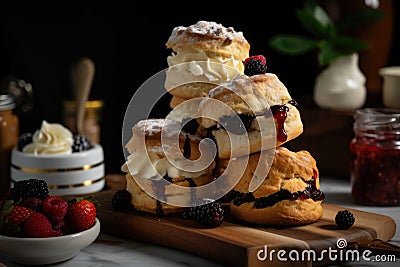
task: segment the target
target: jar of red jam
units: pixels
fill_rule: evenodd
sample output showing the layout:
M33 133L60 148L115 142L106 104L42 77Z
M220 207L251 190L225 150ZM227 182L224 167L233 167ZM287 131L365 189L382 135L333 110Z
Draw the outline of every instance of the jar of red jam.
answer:
M366 108L357 110L354 119L354 137L350 143L351 164L350 162L351 177L352 195L359 203L366 205L385 206L393 206L400 205L400 110L385 108Z

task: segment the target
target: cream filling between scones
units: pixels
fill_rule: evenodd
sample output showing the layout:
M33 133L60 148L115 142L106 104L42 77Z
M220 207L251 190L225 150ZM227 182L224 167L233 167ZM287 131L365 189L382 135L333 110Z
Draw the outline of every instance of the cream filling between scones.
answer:
M233 56L229 57L223 57L214 53L202 50L198 51L194 49L186 48L174 53L167 58L168 67L165 85L167 90L172 89L177 86L193 81L202 82L211 82L217 84L230 79L244 72L244 66L241 60L233 58Z
M215 165L214 163L204 169L200 171L194 172L190 172L183 170L185 166L182 166L182 160L188 160L186 159L172 159L173 162L170 162L168 158L162 157L158 154L150 151L136 151L127 157L127 161L123 165L121 169L125 172L130 174L135 177L140 178L152 180L158 180L167 175L168 177L175 178L180 177L191 178L193 179L201 176L207 173L211 172ZM182 169L175 167L176 166L182 167Z

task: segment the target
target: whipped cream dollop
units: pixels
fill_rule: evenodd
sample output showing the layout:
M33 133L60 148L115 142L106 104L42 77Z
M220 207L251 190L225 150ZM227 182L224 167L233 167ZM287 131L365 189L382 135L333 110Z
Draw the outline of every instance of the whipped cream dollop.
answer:
M182 84L193 81L202 82L211 82L217 84L234 77L244 72L244 66L242 61L231 56L229 57L224 57L209 51L202 50L198 51L193 48L185 48L180 50L176 53L172 53L167 59L169 67L167 71L167 77L165 83L166 89L171 89Z
M32 142L24 147L23 150L24 153L43 154L72 154L73 135L71 131L62 125L57 123L50 123L43 121L39 130L35 131Z
M180 159L169 159L165 157L161 157L160 154L155 151L148 150L148 151L140 149L141 150L137 150L128 156L126 161L123 165L121 169L124 173L129 173L137 178L141 178L145 179L156 180L160 179L164 176L167 175L172 178L182 177L189 178L195 178L207 173L213 168L215 167L215 163L211 164L206 168L200 171L193 172L185 171L185 167L180 163Z

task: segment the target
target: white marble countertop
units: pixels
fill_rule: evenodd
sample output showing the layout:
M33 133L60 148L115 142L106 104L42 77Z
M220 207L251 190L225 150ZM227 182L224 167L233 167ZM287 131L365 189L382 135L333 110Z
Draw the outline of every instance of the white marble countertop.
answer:
M87 267L94 266L99 267L104 266L108 267L117 266L138 266L143 267L152 266L207 266L212 267L221 265L203 258L184 252L169 248L147 243L124 239L106 234L101 233L96 241L73 258L67 261L49 266L66 267ZM325 202L342 206L390 216L395 220L396 225L400 225L400 206L396 207L369 207L356 204L350 196L350 184L346 181L321 177L321 190L325 193L326 197ZM396 263L382 263L378 265L370 262L366 263L347 263L346 266L379 266L399 266L400 260L398 258ZM16 266L20 266L8 260L6 255L0 255L0 267L4 264L11 267ZM400 230L398 226L395 235L391 241L393 244L400 245Z

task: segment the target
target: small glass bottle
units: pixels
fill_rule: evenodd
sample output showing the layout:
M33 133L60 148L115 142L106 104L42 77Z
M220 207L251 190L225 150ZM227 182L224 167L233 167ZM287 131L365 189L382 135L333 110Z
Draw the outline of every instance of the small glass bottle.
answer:
M8 191L11 185L10 176L11 150L16 146L18 142L19 130L19 120L17 116L13 112L13 110L16 106L14 98L11 94L0 94L0 199L2 199Z
M85 112L83 125L83 129L84 133L91 141L91 142L99 144L101 140L101 129L100 125L101 119L101 112L104 104L102 100L88 100L85 104ZM76 133L76 105L75 101L71 100L67 100L63 102L64 106L64 110L63 119L65 126L69 128L73 133Z
M364 205L387 206L393 206L400 205L400 110L385 108L367 108L357 110L354 119L354 137L350 143L351 164L350 162L352 194L356 201Z

